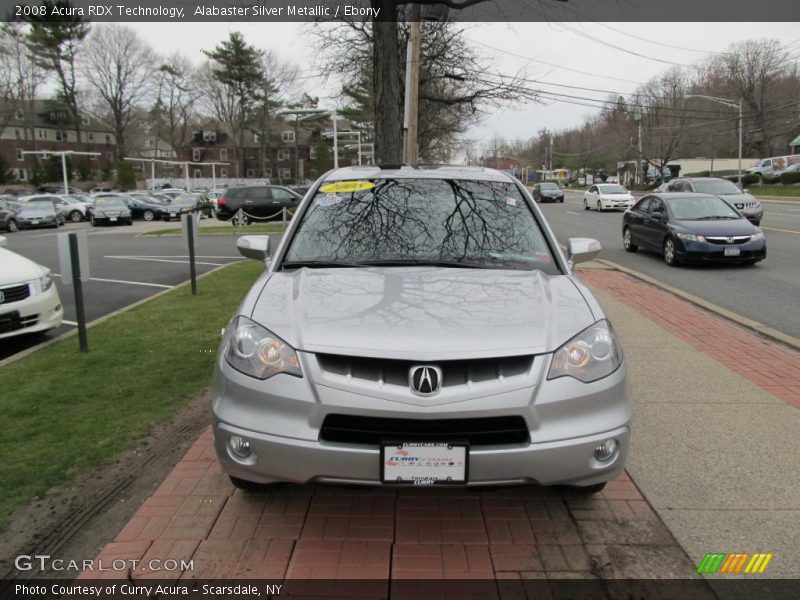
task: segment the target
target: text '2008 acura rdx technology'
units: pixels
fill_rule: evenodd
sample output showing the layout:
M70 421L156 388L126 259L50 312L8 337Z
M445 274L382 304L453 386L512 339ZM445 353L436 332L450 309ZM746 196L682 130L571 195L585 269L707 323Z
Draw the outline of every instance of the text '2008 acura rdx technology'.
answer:
M214 442L221 465L238 487L282 481L366 484L570 484L595 492L622 471L628 449L632 405L626 393L626 366L615 333L590 291L572 273L572 264L595 257L601 248L595 240L570 238L566 258L528 192L516 180L498 171L467 167L407 168L356 167L331 171L319 181L302 202L274 256L270 257L268 236L244 236L236 243L243 255L268 262L226 329L216 363L212 399Z

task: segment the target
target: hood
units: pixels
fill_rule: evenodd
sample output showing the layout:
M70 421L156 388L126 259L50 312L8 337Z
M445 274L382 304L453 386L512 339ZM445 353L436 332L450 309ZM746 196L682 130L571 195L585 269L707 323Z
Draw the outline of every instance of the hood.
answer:
M719 196L725 200L729 203L737 204L736 203L758 202L757 198L749 193L742 193L738 194L720 194Z
M376 267L372 268L302 269L292 272L276 272L268 279L253 309L251 317L297 349L312 352L418 360L437 360L545 353L551 351L594 322L594 316L570 277L546 275L538 271L519 271L430 267Z
M622 199L631 199L632 195L628 192L614 193L605 192L601 192L599 195L603 197L606 197Z
M17 215L26 218L41 218L52 217L56 215L56 212L52 210L28 208L24 208L24 207L17 211Z
M728 236L751 235L757 232L757 228L744 218L734 220L732 219L727 219L703 221L676 221L677 225L689 232L706 236Z
M5 286L11 284L16 284L37 279L45 274L47 270L31 260L8 250L0 247L0 286Z

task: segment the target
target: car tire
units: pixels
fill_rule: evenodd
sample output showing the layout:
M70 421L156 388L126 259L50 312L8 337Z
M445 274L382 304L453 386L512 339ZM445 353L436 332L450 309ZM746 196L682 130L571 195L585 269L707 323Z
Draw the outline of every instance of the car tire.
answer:
M564 201L564 198L562 198L558 201L561 203L565 202Z
M269 488L269 484L263 484L250 481L238 478L233 476L229 476L231 483L237 488L245 491L252 492L261 492L266 490Z
M761 219L756 220L752 221L752 224L756 226L760 226Z
M143 212L143 218L144 220L149 222L154 220L155 219L155 215L153 211L147 210Z
M95 219L93 218L90 219L90 224L92 227L96 227L97 225L97 223Z
M588 204L588 202L586 198L584 198L584 208L586 211L590 210L590 208Z
M673 267L678 266L679 262L676 251L675 244L674 240L670 237L665 239L662 249L663 251L664 260L667 265Z
M586 495L591 495L596 494L602 491L606 486L606 482L601 482L603 483L599 483L587 486L576 487L575 489L580 493Z
M624 249L628 252L634 253L638 250L638 246L632 242L632 233L629 227L626 226L623 230L623 245Z
M77 223L83 220L84 218L83 214L78 210L74 210L69 213L69 220L74 223Z
M132 218L130 218L125 222L126 226L131 226L133 225Z
M597 201L596 210L599 212L603 212L603 209L602 204L600 200Z
M19 228L16 221L14 219L10 219L7 224L7 230L12 233L15 232L19 231Z

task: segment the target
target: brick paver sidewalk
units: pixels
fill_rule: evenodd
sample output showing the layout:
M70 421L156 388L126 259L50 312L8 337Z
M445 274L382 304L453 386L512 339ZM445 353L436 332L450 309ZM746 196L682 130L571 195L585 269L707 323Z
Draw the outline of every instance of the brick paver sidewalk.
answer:
M107 564L116 558L139 559L145 565L152 559L193 559L193 571L165 573L133 570L127 574L133 580L170 577L177 578L337 579L540 578L615 578L692 577L695 567L628 476L610 482L603 492L590 498L565 488L518 487L495 489L365 488L330 486L278 486L258 495L235 490L218 468L209 431L205 432L150 498L99 556ZM618 272L586 270L581 277L731 369L784 400L798 406L800 359L797 354L657 289ZM85 578L120 574L84 572Z

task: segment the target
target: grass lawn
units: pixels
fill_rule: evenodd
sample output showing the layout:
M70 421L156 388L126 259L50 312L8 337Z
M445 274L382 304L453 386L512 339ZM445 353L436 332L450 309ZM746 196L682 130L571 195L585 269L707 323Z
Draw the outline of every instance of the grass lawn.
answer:
M192 297L189 286L183 286L88 329L90 353L80 354L76 336L62 340L0 369L0 411L6 424L0 442L0 530L4 529L12 512L78 472L111 459L134 440L146 434L152 424L170 418L186 400L209 386L221 330L263 267L260 263L249 261L232 265L200 279L197 296Z
M748 187L750 193L757 197L760 196L773 196L785 198L788 200L800 200L800 186L794 185L789 186L773 185L766 184L766 185Z
M261 224L252 224L241 228L237 228L231 225L221 226L208 226L199 228L200 235L245 235L269 233L281 233L285 229L282 223L265 223ZM158 230L150 231L143 234L145 236L168 236L181 235L181 228L169 228Z

